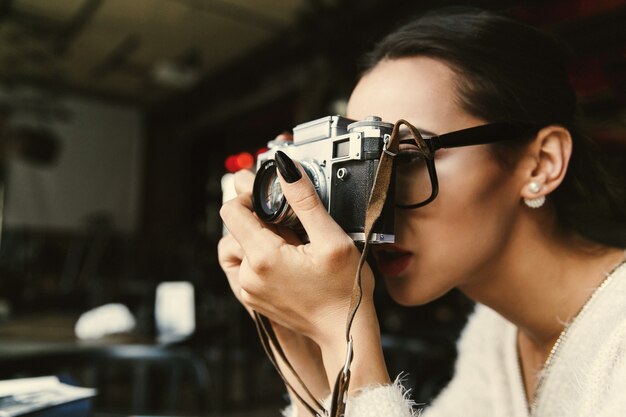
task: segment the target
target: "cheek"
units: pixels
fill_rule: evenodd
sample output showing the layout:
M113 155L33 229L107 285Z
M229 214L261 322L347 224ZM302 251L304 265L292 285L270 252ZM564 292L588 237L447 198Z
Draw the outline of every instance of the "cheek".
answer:
M401 304L422 304L441 296L451 289L479 277L490 259L494 259L505 244L512 226L516 203L509 177L499 166L483 164L479 169L470 170L467 164L449 164L438 167L440 191L435 201L429 205L415 210L397 210L396 221L396 234L400 245L412 251L415 256L403 279L390 278L386 280L390 295Z
M505 171L499 164L490 157L486 149L463 152L463 149L437 165L440 192L432 206L426 206L429 221L424 224L430 228L429 232L452 245L456 242L470 242L479 243L486 238L492 239L506 229L502 227L509 222L518 205L517 192L510 173Z

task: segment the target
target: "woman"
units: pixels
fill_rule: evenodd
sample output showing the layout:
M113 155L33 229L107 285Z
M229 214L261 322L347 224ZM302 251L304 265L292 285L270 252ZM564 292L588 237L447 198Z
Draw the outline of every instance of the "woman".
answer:
M623 188L608 177L575 125L576 101L558 44L553 39L521 23L491 13L474 11L429 14L401 28L384 39L370 56L369 65L351 95L346 116L358 120L374 114L389 122L404 118L429 137L496 122L515 123L534 127L498 141L435 151L435 160L440 192L434 201L418 208L396 210L396 244L377 247L374 254L390 295L401 305L420 305L435 299L456 287L478 303L459 343L459 357L452 382L425 412L425 416L527 416L530 410L534 416L614 416L626 413L626 271L624 249L597 237L601 219L613 224L624 224ZM303 245L292 232L261 223L252 213L250 198L252 175L240 174L237 179L238 197L224 205L220 214L231 233L220 242L219 258L235 294L244 305L270 318L286 353L316 397L325 399L345 358L345 321L359 252L339 226L329 217L300 167L283 154L276 157L284 194L309 235L310 243ZM364 300L353 325L354 355L347 416L407 416L416 414L398 382L391 384L381 351L379 328L372 299L374 281L371 269L363 270ZM398 190L411 196L422 179L399 174ZM410 171L412 162L405 145L399 157ZM303 416L309 413L296 401L290 414Z

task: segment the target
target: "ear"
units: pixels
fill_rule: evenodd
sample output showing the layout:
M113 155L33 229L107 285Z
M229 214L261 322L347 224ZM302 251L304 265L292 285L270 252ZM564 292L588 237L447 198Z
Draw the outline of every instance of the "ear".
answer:
M528 165L526 165L525 176L526 181L521 191L521 198L533 199L542 196L546 196L557 188L562 182L566 174L572 151L572 138L569 130L561 126L555 125L551 125L541 129L537 134L534 140L529 146L527 157L528 157ZM540 186L534 189L528 186L532 183Z

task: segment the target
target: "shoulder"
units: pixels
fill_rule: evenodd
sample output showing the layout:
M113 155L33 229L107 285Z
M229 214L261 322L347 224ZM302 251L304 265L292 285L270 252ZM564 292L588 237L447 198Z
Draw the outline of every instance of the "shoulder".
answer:
M590 320L587 325L595 329L601 329L602 333L596 334L594 343L589 343L595 350L589 353L590 359L588 367L583 369L589 381L587 393L588 399L585 405L590 413L600 416L626 415L626 351L626 263L615 271L612 281L602 297L597 308L601 314L593 316L594 320Z
M626 266L622 265L605 285L597 291L587 310L578 320L578 325L571 329L569 339L563 347L559 362L555 362L552 372L554 376L546 382L544 389L546 394L559 395L564 399L560 404L561 410L565 407L575 407L580 415L592 415L601 416L626 415L626 340ZM556 404L552 402L549 406L554 408Z
M592 379L595 386L592 390L596 394L592 400L596 404L598 415L604 416L619 415L625 415L626 411L626 371L626 316L621 322L617 324L611 333L606 339L595 357L595 362L592 366Z

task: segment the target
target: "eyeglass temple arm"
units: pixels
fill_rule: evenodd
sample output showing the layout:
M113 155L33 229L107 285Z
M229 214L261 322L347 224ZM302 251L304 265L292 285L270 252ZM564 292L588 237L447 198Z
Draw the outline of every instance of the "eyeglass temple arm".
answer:
M437 136L425 137L428 144L432 151L444 148L449 148L492 143L519 138L523 134L530 134L533 130L534 126L524 123L490 123L490 124L478 126L448 133Z

